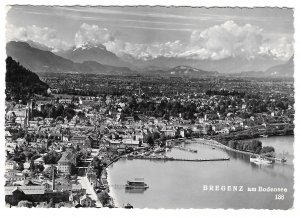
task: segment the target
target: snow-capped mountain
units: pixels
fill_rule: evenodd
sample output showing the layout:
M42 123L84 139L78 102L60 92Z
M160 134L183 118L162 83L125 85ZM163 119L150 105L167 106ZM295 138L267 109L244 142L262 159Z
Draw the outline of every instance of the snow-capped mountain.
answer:
M81 63L85 61L95 61L101 64L102 64L121 67L132 67L132 65L122 60L117 56L113 53L107 50L105 46L101 44L97 45L83 44L83 45L78 47L74 47L70 49L69 50L56 52L56 54L60 56L71 60L75 62Z

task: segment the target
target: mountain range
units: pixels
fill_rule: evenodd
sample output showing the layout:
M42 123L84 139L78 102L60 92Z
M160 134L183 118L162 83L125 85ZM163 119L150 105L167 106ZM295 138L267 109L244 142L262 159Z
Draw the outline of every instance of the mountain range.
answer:
M126 61L137 67L141 68L154 67L154 66L160 69L165 70L182 65L188 66L208 71L217 71L222 74L237 73L244 71L256 71L265 70L272 66L279 64L283 64L285 62L270 57L266 55L250 59L238 56L236 57L230 57L218 60L204 59L205 60L194 59L175 57L169 57L159 56L155 58L150 58L146 60L141 59L137 60L129 55L125 55L121 57Z
M238 75L245 77L293 77L294 75L294 56L292 56L286 63L273 66L269 68L264 71L250 71L242 72Z
M64 58L46 50L41 50L35 47L31 47L28 43L24 42L18 42L12 41L6 44L6 49L7 55L11 57L22 64L26 68L32 71L37 72L71 72L75 73L108 74L113 74L117 75L128 74L137 74L136 72L126 67L116 67L108 65L104 65L99 63L95 61L85 61L81 63L74 62L71 60Z
M242 76L271 76L276 77L289 76L293 76L293 56L287 63L267 56L261 56L256 58L248 59L240 57L232 57L219 60L200 60L172 57L165 57L161 56L154 58L150 58L142 60L135 58L129 54L119 56L107 50L105 46L101 45L93 46L87 44L80 47L70 49L65 51L51 52L51 48L45 46L32 41L22 42L11 41L7 43L6 50L8 56L11 56L18 61L25 67L35 72L66 72L100 74L129 75L144 74L151 75L192 77L211 76L215 76L221 73L231 73Z

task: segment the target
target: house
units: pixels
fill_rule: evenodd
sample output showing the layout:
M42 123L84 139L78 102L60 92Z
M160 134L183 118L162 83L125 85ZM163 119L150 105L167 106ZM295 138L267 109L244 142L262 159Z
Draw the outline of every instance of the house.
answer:
M12 154L13 156L14 152L14 151L16 147L17 143L13 143L9 142L11 143L6 142L5 145L5 149L6 153Z
M35 158L34 163L36 165L44 165L45 163L43 159L43 157L40 157L36 159Z
M14 161L8 160L10 161L6 161L5 164L5 169L8 170L16 170L17 166L17 163Z
M117 149L118 153L124 153L126 149L126 145L122 144L120 145L119 145Z
M28 170L29 169L31 165L30 166L30 162L27 158L26 163L25 161L23 165L25 170Z
M186 134L186 130L185 129L181 129L180 128L179 133L182 138L184 138Z
M91 137L83 136L73 136L70 141L76 148L77 146L81 149L91 149L92 145L92 143L93 139Z
M174 129L164 129L166 130L161 130L164 134L166 137L175 137L176 133L176 130Z
M5 131L5 140L8 142L12 142L12 135L9 131Z
M70 141L70 136L68 135L62 135L62 140L63 142L67 142Z
M58 171L62 173L70 174L72 166L76 165L76 155L69 151L65 152L64 152L62 156L58 162Z
M30 127L34 127L35 128L39 126L39 122L34 120L30 120L32 121L29 121L29 125Z
M84 194L86 195L81 196L79 200L81 201L79 202L81 206L86 207L94 207L95 205L95 201L91 199L88 195Z
M20 173L19 172L19 171L14 170L10 170L5 173L5 178L7 182L13 182L20 181L24 181L25 179L26 178L24 174Z
M59 103L64 104L70 104L72 101L72 99L64 98L66 99L59 99Z
M135 148L139 146L140 142L138 140L128 139L123 139L122 142L125 146Z

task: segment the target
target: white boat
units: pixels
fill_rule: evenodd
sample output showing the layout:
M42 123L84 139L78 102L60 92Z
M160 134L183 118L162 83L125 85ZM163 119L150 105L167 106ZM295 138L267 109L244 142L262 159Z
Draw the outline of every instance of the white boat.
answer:
M269 165L273 163L272 161L262 157L261 156L251 155L250 158L250 162L252 162L256 164L265 164Z

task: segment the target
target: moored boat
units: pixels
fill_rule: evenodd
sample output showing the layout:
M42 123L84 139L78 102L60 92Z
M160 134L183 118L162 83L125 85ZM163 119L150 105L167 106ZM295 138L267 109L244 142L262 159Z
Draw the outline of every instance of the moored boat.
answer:
M125 189L146 189L150 187L145 183L146 182L141 181L127 181L127 184L125 184Z
M256 164L265 164L269 165L273 163L274 162L263 157L255 155L251 155L250 158L250 162L252 162Z
M133 209L133 207L130 203L126 203L128 204L123 207L126 209Z

